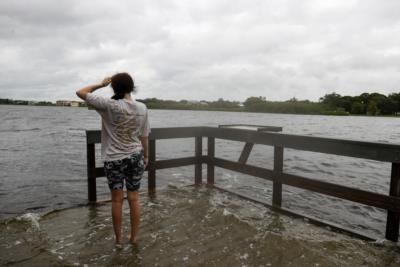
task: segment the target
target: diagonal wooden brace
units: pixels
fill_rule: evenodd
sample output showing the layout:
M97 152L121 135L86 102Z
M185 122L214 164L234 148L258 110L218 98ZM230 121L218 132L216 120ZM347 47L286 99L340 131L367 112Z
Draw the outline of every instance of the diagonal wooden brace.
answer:
M239 163L244 164L246 163L248 159L254 145L255 144L246 142L244 146L238 161Z

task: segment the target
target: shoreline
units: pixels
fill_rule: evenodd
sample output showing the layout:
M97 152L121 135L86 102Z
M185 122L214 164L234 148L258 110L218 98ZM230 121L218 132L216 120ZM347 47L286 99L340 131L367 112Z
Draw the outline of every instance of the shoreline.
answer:
M253 113L268 114L273 114L296 115L305 115L328 116L351 117L373 117L396 118L400 118L400 115L376 115L356 114L338 114L308 113L294 113L286 112L288 113L280 112L271 112L251 111L243 109L228 109L210 108L206 109L188 108L172 108L152 107L148 107L149 110L172 110L195 111L204 111L227 112ZM46 105L28 105L8 104L0 104L0 106L20 106L43 107L52 107L75 108L89 108L84 106L76 107L68 106Z

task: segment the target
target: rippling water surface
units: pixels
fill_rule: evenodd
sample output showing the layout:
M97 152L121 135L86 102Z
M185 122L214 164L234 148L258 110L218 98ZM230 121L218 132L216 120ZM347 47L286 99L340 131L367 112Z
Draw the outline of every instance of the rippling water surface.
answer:
M197 266L316 266L331 267L376 266L395 267L400 265L400 248L391 244L370 243L339 234L324 228L313 226L302 220L288 217L270 210L261 205L241 199L231 194L222 193L212 189L174 188L169 187L165 190L160 190L155 198L150 198L144 193L141 198L142 213L141 224L141 234L139 246L129 246L126 239L121 250L114 247L109 203L90 208L84 207L65 210L41 216L30 213L0 223L0 266ZM124 211L123 230L126 235L129 228L129 211L126 207Z
M2 172L0 179L0 218L12 217L26 213L38 213L73 206L87 202L85 129L100 129L100 119L96 112L82 108L55 107L13 106L0 105L0 168ZM368 117L345 117L244 113L193 111L149 110L151 127L194 126L204 125L213 126L220 124L240 123L282 126L284 133L358 140L363 140L399 144L400 136L400 120L396 118ZM291 173L387 194L389 190L390 164L373 161L285 149L284 171ZM292 209L351 228L382 237L385 227L386 213L381 210L326 196L284 186L283 205ZM254 196L261 199L270 200L272 191L271 183L233 172L217 169L216 176L216 183L224 187ZM194 142L191 138L180 140L157 141L157 157L163 159L194 154ZM161 188L169 184L179 185L190 184L193 180L193 166L169 170L159 171L157 183ZM273 164L273 151L271 147L263 146L255 146L249 160L250 164L271 168ZM238 160L243 144L235 142L216 140L216 155L224 158ZM104 179L98 179L98 194L107 196L108 190ZM142 191L147 187L144 180Z

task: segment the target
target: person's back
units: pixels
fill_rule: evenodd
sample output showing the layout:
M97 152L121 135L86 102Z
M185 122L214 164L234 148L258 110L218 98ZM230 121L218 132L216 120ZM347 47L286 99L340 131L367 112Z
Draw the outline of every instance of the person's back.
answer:
M121 159L129 156L132 152L140 150L142 147L139 137L142 136L148 136L149 132L149 127L148 123L147 110L146 106L142 103L131 99L121 99L117 100L104 98L93 94L88 94L86 100L88 104L93 106L102 117L102 134L101 138L102 142L102 161L111 161Z
M105 78L102 83L85 87L77 91L77 95L96 110L102 116L102 133L101 137L102 147L102 159L104 162L104 169L108 182L111 193L112 201L112 217L117 246L122 244L122 231L121 227L122 219L123 189L126 182L128 201L130 206L131 228L130 242L137 243L140 218L139 194L140 182L148 161L148 137L150 130L146 106L142 103L135 101L131 97L134 87L133 79L126 73L119 73L110 78ZM111 83L115 95L110 99L92 94L95 90L105 87Z

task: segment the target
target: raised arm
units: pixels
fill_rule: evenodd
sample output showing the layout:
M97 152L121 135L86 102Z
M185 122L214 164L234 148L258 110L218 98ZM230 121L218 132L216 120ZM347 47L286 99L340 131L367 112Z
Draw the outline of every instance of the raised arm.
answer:
M86 97L88 93L91 93L100 88L108 86L111 82L111 77L106 77L101 83L87 86L77 91L76 92L77 96L83 100L86 100Z

